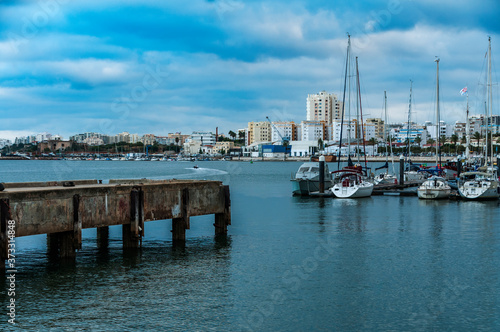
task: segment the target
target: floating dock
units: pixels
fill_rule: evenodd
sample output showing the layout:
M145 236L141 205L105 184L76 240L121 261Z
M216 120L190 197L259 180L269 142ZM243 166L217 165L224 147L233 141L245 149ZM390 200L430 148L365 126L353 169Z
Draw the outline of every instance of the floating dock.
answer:
M114 225L122 225L123 244L124 248L135 248L141 246L144 233L144 225L146 221L172 219L172 238L174 242L185 242L185 230L190 228L190 216L215 214L215 234L227 234L227 226L231 224L231 212L229 187L218 181L184 180L142 180L110 180L108 185L96 180L89 180L50 182L4 183L6 189L0 192L0 264L4 264L8 256L9 238L9 226L14 225L15 237L46 234L49 251L58 253L60 257L74 257L77 250L82 248L82 229L97 228L98 242L107 243L108 227Z

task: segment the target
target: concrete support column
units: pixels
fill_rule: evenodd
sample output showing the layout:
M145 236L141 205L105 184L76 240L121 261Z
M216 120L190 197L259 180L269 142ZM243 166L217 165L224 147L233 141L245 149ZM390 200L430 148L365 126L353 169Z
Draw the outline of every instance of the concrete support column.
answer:
M76 258L76 250L82 249L82 223L79 210L80 204L80 196L76 193L73 197L73 230L69 231L47 234L47 247L50 256L58 256L62 258Z
M223 235L227 234L227 226L231 224L231 208L230 195L229 186L221 186L221 195L223 196L224 206L224 212L222 213L215 214L215 221L214 225L215 229L215 234L218 235L223 234Z
M65 231L67 232L62 232L47 234L47 244L49 255L54 256L58 256L61 258L76 258L76 253L75 242L77 241L74 231Z
M185 188L182 192L180 201L180 205L181 217L172 219L172 239L175 245L179 244L181 245L185 243L186 236L185 231L190 228L190 219L188 211L189 199L189 189Z
M122 225L122 229L123 243L124 248L138 248L142 243L142 236L144 236L144 193L140 187L132 189L130 197L130 224L126 224Z
M0 202L0 267L1 269L5 268L5 261L8 257L8 222L11 218L10 213L9 199L1 199Z
M102 227L98 227L97 230L97 245L99 249L103 249L108 248L109 242L109 226L104 226Z

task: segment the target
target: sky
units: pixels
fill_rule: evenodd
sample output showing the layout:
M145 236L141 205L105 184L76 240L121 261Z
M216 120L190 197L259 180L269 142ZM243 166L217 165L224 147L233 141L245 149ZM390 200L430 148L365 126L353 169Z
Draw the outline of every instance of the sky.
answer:
M363 117L383 117L383 92L387 91L388 122L402 122L408 118L410 81L413 81L412 119L420 123L435 119L436 87L436 55L440 58L440 99L441 119L447 122L465 121L466 98L458 92L467 85L469 92L471 114L482 113L484 108L488 41L490 35L492 42L493 82L498 82L496 61L500 61L500 0L465 1L461 0L353 0L349 1L303 0L192 0L188 3L184 0L49 0L11 1L0 1L0 138L12 138L43 132L58 134L66 138L76 133L95 132L112 135L122 132L163 135L173 132L209 131L223 133L245 128L250 121L265 121L267 115L273 121L305 121L307 95L325 90L342 98L348 32L351 36L352 55L358 57L363 111ZM499 114L498 84L493 84L493 114Z

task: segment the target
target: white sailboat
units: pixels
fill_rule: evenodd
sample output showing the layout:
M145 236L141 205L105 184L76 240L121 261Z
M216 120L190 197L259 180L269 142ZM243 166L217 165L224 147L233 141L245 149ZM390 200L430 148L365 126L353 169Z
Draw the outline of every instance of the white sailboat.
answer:
M460 194L464 199L473 200L498 199L500 196L500 190L497 172L491 159L490 167L488 164L488 153L487 149L488 143L488 128L486 128L486 138L485 161L485 165L476 171L462 173L459 179L458 190ZM492 81L491 74L492 70L491 65L491 37L489 38L488 55L488 72L486 117L492 116ZM493 157L493 150L491 152L491 158ZM493 149L493 143L491 148Z
M374 187L373 183L368 182L364 179L364 175L360 168L362 167L358 165L359 169L353 168L348 170L347 168L333 172L334 176L334 184L331 190L337 198L358 198L367 197L371 196Z
M445 179L441 177L433 176L425 181L417 190L418 197L421 199L437 199L448 198L451 192L451 187L447 183ZM440 133L439 130L440 117L439 108L439 63L440 59L439 58L434 61L437 63L437 72L436 95L436 137L437 137L436 141L439 142ZM439 149L440 147L438 142L436 145L436 171L438 171L440 166L439 159L440 153Z
M366 175L364 173L360 164L355 165L357 166L348 166L333 172L334 176L333 185L330 190L338 198L358 198L371 196L374 185L365 179ZM357 104L359 107L360 112L362 115L359 76L357 57L356 59L356 64ZM347 81L350 56L350 37L348 34L348 41L346 65L345 83ZM343 123L342 121L339 148L339 167L340 165L340 152L342 144L342 131ZM344 102L342 105L342 120L344 117L344 108L345 100L346 84L344 84ZM364 133L362 133L363 143L364 145ZM350 142L350 132L349 130L348 139ZM365 154L365 169L366 167L366 152ZM350 160L350 151L349 153L349 162Z
M383 168L387 170L383 173L379 173L374 177L374 181L375 185L382 184L392 184L397 183L397 178L395 174L394 163L394 157L392 153L392 143L390 137L387 132L386 128L387 120L387 98L386 91L384 91L384 139L389 142L391 158L392 158L392 164L393 172L389 174L388 154L387 143L386 143L386 161L385 165L379 168L375 169L376 170Z

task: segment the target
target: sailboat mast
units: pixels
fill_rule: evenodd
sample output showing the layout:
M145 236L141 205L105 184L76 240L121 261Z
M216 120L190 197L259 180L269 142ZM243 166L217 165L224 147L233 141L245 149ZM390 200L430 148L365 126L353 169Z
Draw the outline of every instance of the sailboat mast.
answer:
M392 165L394 175L396 174L395 169L394 161L394 157L392 149L392 142L391 137L388 131L387 132L387 138L389 145L390 152ZM386 125L388 120L387 115L387 100L386 91L384 91L384 105L385 103L384 109L385 113L384 128L384 132L386 132ZM387 169L386 173L388 174L389 173L388 168ZM387 144L386 146L386 155L387 153ZM388 161L386 157L386 162Z
M492 77L491 56L491 37L488 37L489 44L488 49L488 93L489 91L488 98L489 118L489 122L491 126L492 124L493 119L492 116ZM493 130L490 130L491 140L490 142L491 146L490 164L493 166Z
M345 107L346 87L348 70L349 57L350 47L350 35L348 34L347 33L348 39L347 53L346 60L346 66L344 83L343 100L342 105L341 120L340 137L339 142L338 163L337 169L340 170L340 161L342 144L343 130L344 119Z
M468 91L467 93L467 97L466 116L466 145L465 156L468 161L470 154L469 145L470 147L470 132L469 113L469 100Z
M434 61L437 63L436 90L436 169L438 169L440 160L440 148L439 150L440 144L439 145L440 138L440 127L439 106L439 63L440 59L438 58Z
M411 154L410 145L410 137L411 119L411 110L412 104L411 106L412 98L412 80L410 80L410 87L409 106L408 116L407 133L407 151L408 157L409 159Z
M356 71L357 89L358 93L357 91L359 102L359 111L360 115L359 119L361 124L361 137L363 145L364 160L365 164L365 168L367 171L367 159L366 154L365 139L365 135L363 122L362 109L361 95L360 88L359 72L358 65L358 57L356 57ZM359 139L358 141L358 163L359 161Z
M485 163L484 167L488 165L488 107L487 102L486 100L484 104L485 108L484 110L485 114L486 121L485 128L485 145L483 150L484 150Z
M384 134L383 136L385 141L384 143L386 147L386 163L388 163L388 150L387 143L389 140L386 128L387 120L387 100L386 91L384 91L384 130ZM388 173L388 170L387 171Z
M360 162L360 151L359 140L361 137L361 133L359 132L360 126L358 122L359 122L360 116L360 101L359 80L358 62L358 58L356 55L355 60L356 82L356 132L355 137L356 141L357 161L359 164Z

